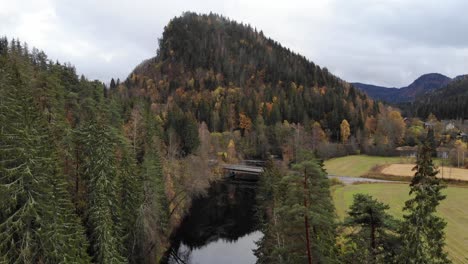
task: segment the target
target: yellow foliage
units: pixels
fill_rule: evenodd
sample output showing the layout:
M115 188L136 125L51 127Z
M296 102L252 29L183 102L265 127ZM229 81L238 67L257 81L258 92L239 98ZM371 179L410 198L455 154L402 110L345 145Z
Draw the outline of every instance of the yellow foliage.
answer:
M344 118L340 125L341 139L343 144L347 142L349 137L351 133L350 128L350 126L347 120L345 119Z
M235 145L234 141L231 138L228 144L227 154L227 158L228 162L236 162L237 160L236 156L237 156Z
M464 143L462 140L458 139L457 139L454 144L454 146L458 149L463 150L467 150L467 143Z
M243 129L247 131L251 131L250 130L252 126L252 122L250 118L243 113L240 113L239 116L239 126L242 130Z

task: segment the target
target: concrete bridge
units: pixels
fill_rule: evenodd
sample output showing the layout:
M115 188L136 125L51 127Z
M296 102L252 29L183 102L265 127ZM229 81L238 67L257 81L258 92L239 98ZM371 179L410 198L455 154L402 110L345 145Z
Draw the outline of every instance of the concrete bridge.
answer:
M236 179L245 180L258 180L258 176L264 171L263 167L256 166L252 166L240 164L227 164L222 166L222 167L226 174L226 177L231 177Z

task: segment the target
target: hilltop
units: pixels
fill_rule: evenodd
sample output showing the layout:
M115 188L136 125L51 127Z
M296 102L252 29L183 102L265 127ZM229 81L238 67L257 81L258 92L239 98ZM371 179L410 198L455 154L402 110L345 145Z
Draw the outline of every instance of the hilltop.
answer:
M348 83L299 54L293 52L279 43L265 36L262 31L215 14L203 15L185 12L182 16L172 19L165 28L156 56L141 63L124 83L122 94L147 98L158 111L179 111L192 113L198 122L205 122L211 132L231 131L239 128L244 131L246 123L255 125L260 117L266 126L272 126L279 122L283 122L307 124L314 120L319 122L332 138L338 138L339 126L343 119L347 119L353 131L362 128L366 117L376 113L377 107L371 99Z

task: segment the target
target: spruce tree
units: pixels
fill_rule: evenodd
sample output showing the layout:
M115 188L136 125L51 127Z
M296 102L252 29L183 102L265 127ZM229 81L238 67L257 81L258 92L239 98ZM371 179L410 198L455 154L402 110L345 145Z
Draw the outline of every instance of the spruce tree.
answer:
M427 140L420 148L418 153L417 164L414 169L416 172L410 185L410 194L412 196L405 204L404 211L408 213L404 216L404 220L400 232L402 240L402 252L399 259L400 263L423 264L450 263L447 254L444 250L445 242L445 235L444 230L446 223L442 218L436 215L437 206L447 197L442 194L442 190L446 188L436 176L438 172L434 167L431 156L432 150Z
M123 248L119 223L119 208L117 200L117 178L115 148L115 137L109 127L101 122L91 121L80 130L80 134L84 148L84 161L82 165L83 174L87 183L88 198L87 217L88 230L90 234L91 248L94 262L99 263L124 263L126 261L122 254Z
M155 258L160 246L160 239L157 234L167 234L169 221L169 203L166 196L164 175L159 152L159 126L154 118L151 114L147 113L146 116L147 132L144 159L141 168L141 177L143 181L143 203L138 218L137 229L140 234L136 235L140 238L139 248L144 254L139 253L144 259Z
M138 167L136 163L135 157L132 153L131 149L125 138L122 138L119 148L120 155L118 165L118 183L120 211L121 215L120 218L122 235L125 249L125 253L130 263L137 263L137 241L138 237L137 216L141 208L143 200L143 185L138 171Z
M86 251L87 245L83 229L78 218L74 212L69 195L66 190L66 183L57 166L56 150L50 136L50 132L46 120L37 107L32 95L32 91L22 71L14 62L9 69L4 63L0 67L0 254L2 262L11 263L88 263L90 259Z

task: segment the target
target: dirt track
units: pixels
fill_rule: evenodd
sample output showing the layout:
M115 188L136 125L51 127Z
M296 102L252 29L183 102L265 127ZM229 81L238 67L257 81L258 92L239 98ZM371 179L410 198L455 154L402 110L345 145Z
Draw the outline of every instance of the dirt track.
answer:
M390 164L381 169L381 173L383 174L397 176L405 176L410 177L414 176L415 171L412 171L415 165L413 164ZM447 167L443 167L439 167L439 174L436 176L438 177L446 179L460 180L464 181L468 181L468 169L463 169Z

